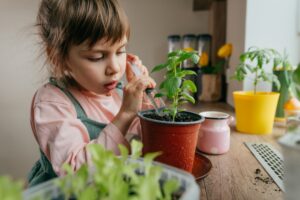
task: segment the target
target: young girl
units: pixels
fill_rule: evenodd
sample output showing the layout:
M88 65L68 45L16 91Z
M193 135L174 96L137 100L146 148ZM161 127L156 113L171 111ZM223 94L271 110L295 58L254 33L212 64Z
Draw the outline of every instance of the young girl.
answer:
M35 138L39 145L41 156L39 160L32 169L29 176L29 185L32 186L53 178L62 174L62 165L66 163L70 164L75 172L84 163L89 163L89 157L86 150L86 146L91 143L97 143L118 154L118 144L129 145L126 139L129 133L140 134L140 126L136 113L144 107L150 107L144 96L144 89L155 87L155 83L148 75L147 69L141 63L137 56L126 54L126 46L129 34L129 25L124 12L116 0L42 0L37 19L37 25L45 52L50 68L51 77L48 83L42 86L36 93L33 99L31 110L31 125ZM135 63L143 73L140 77L135 77L130 67L130 63ZM126 71L127 85L121 87L119 82Z

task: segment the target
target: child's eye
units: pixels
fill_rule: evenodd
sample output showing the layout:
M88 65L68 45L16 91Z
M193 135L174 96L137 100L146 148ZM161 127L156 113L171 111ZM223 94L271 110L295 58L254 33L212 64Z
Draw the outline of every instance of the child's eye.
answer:
M87 57L88 60L92 62L96 62L102 60L104 57L104 55L100 55L102 56L92 57Z
M102 57L98 57L100 58L87 58L89 61L96 62L101 60L102 59L104 58Z
M126 53L126 51L124 50L123 51L119 51L118 50L117 55L120 55Z

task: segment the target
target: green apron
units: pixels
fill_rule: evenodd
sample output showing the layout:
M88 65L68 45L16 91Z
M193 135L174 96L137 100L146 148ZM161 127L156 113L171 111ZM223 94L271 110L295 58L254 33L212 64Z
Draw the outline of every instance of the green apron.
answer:
M78 101L76 99L65 87L59 85L54 78L50 78L50 79L49 83L57 87L63 91L68 97L70 99L74 106L76 110L77 114L77 118L81 120L81 121L86 127L87 128L90 139L91 140L96 139L99 135L100 133L106 125L106 124L95 121L88 118L85 112ZM57 176L52 167L52 165L45 155L40 148L40 158L35 164L31 170L28 176L29 188L38 184L54 178L57 177ZM122 85L120 82L117 87L117 89L122 89ZM121 90L117 92L121 95L122 95L122 90Z

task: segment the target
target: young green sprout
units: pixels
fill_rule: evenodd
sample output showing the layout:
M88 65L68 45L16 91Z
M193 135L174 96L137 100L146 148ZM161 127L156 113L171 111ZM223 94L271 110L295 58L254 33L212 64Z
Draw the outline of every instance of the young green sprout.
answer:
M196 86L193 81L186 79L186 76L191 75L198 75L194 71L182 68L181 65L185 60L190 59L196 64L199 60L199 56L197 52L193 51L188 52L183 50L177 50L179 51L169 52L167 62L156 66L153 68L152 72L156 72L164 69L166 70L166 74L163 81L159 86L160 92L155 95L155 97L161 97L165 96L172 101L171 105L169 107L165 108L164 112L170 115L174 121L177 114L180 110L179 109L182 104L188 102L195 103L195 99L191 95L191 93L195 93L197 90Z
M280 83L278 79L275 75L271 73L267 73L265 70L265 65L269 64L272 60L273 61L273 65L276 66L280 63L282 59L280 55L276 50L272 49L261 49L256 47L252 47L248 49L248 51L240 55L240 63L237 67L235 71L235 74L231 77L239 81L243 81L249 73L250 74L254 74L253 84L254 88L254 94L256 93L257 89L257 84L262 81L270 82L274 82L277 88L280 88Z

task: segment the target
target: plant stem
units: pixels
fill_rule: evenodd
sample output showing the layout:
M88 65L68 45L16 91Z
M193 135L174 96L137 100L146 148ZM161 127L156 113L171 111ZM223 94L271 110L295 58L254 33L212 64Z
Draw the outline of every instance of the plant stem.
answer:
M174 105L174 111L172 116L172 120L174 123L175 119L176 115L177 115L178 105L178 91L177 91L174 98L174 103L173 101ZM175 64L174 70L175 68L174 73L174 77L178 76L177 75L176 66Z
M256 94L257 86L257 85L258 79L257 81L258 77L257 79L258 75L257 69L255 73L254 87L254 96Z
M175 119L176 115L177 115L178 109L178 92L177 92L174 98L174 111L172 116L172 120L174 123Z

